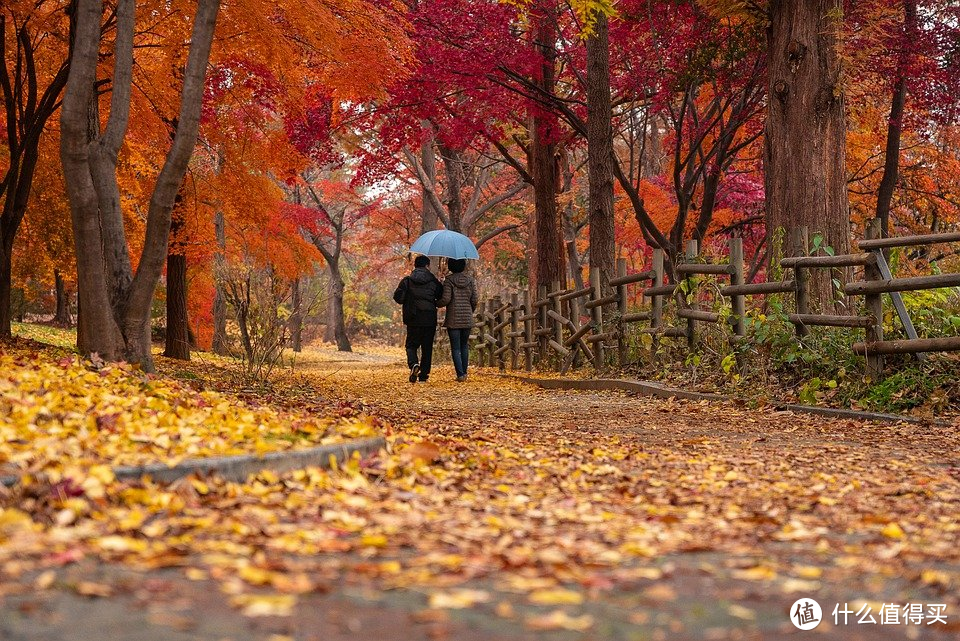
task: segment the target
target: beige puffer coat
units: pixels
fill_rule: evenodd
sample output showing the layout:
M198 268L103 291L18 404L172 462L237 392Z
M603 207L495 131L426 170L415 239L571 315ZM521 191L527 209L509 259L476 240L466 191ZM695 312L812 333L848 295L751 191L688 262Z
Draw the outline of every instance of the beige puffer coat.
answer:
M444 279L442 296L437 303L438 307L447 307L444 326L450 329L468 329L474 326L473 314L478 302L478 293L473 277L464 272L454 274L450 274Z

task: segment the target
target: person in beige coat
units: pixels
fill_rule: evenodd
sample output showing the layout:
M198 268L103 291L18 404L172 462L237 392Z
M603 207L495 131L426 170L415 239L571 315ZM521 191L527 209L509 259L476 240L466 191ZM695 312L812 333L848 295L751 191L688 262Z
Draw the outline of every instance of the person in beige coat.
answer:
M448 263L449 275L444 279L442 296L437 302L438 307L446 307L446 315L444 323L450 339L452 357L458 382L466 381L468 362L468 340L474 324L474 313L479 299L475 279L465 272L466 259L450 259Z

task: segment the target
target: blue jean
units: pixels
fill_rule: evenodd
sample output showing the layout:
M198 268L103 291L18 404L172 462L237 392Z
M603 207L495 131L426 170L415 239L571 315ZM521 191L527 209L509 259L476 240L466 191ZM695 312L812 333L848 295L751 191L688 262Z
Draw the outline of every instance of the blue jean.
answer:
M468 359L468 341L471 331L469 328L460 329L448 328L448 333L450 340L452 357L457 376L459 377L467 375Z

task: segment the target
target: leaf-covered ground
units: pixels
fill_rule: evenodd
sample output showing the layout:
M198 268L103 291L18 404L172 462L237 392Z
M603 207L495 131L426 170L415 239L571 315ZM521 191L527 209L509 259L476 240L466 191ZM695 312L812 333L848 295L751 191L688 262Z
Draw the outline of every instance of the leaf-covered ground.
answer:
M83 362L74 354L43 349L24 341L0 346L0 476L42 475L46 480L93 487L109 479L108 465L137 465L154 462L176 463L185 458L267 452L341 441L346 438L372 435L378 430L370 421L356 418L299 415L260 404L245 403L233 395L206 390L200 391L168 377L147 375L122 364L97 367Z
M268 393L279 413L313 407L348 414L367 412L384 422L392 451L346 465L331 473L310 469L280 477L267 473L242 484L191 478L169 486L107 482L102 497L64 496L43 485L14 489L0 503L0 589L14 638L58 638L56 626L30 637L32 612L57 611L142 621L144 630L183 631L187 638L347 638L485 638L684 639L780 638L793 630L785 612L799 596L817 598L825 612L820 639L953 639L960 629L960 466L957 428L864 424L712 404L663 401L616 394L549 392L507 381L492 373L472 373L469 382L458 385L444 362L427 385L410 385L394 351L359 356L316 352L300 358L295 372L283 371ZM833 626L831 612L837 602L878 613L883 604L946 604L947 624ZM233 379L213 363L190 365L195 386L229 388ZM146 615L134 596L146 591L152 604L169 604L168 617ZM253 626L210 631L212 623L233 621L238 610ZM316 617L333 609L329 630L316 630ZM198 596L183 604L184 591Z

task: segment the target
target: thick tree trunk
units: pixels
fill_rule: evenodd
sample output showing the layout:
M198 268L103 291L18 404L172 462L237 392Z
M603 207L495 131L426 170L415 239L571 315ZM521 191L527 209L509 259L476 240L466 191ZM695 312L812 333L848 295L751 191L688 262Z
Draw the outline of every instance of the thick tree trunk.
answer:
M907 91L907 76L905 54L901 52L901 60L898 66L898 73L894 87L888 123L884 168L877 198L876 216L880 221L882 237L888 237L890 228L890 210L898 179L901 134ZM909 46L908 40L915 30L917 5L916 0L904 0L904 19L905 45Z
M556 198L559 174L556 144L557 132L556 118L543 110L542 106L534 105L530 130L530 172L533 179L536 216L535 229L536 267L534 287L544 286L551 287L554 282L565 283L565 273L562 236ZM542 57L537 80L544 95L552 95L555 89L556 34L556 18L553 6L547 1L540 6L541 13L533 18L536 22L535 31L536 48Z
M186 257L181 250L171 244L167 259L167 280L165 356L182 360L190 361L190 336L187 305L187 264ZM178 217L174 224L175 229L179 228L183 223Z
M441 145L439 149L444 162L445 185L444 194L448 217L448 229L463 233L463 203L462 192L464 181L464 171L462 154L458 151Z
M199 0L193 26L181 97L181 103L174 140L158 177L149 205L143 249L137 269L128 291L122 316L124 332L127 339L126 354L131 361L142 363L147 370L152 369L149 328L151 305L166 257L171 221L171 213L197 139L205 84L205 77L220 0Z
M61 156L67 193L70 203L77 263L78 301L78 349L85 354L96 354L107 360L117 360L121 354L123 340L113 312L107 291L102 250L98 196L91 173L90 147L93 134L91 124L90 111L96 100L94 89L100 44L100 26L102 15L102 3L97 0L78 0L76 7L76 34L72 65L61 111ZM124 10L129 11L132 5L123 4Z
M291 303L291 314L289 319L290 335L290 341L292 350L297 353L302 352L302 332L303 324L302 303L301 278L295 278L292 284Z
M336 343L338 351L352 352L352 347L346 330L344 308L344 296L345 284L338 266L331 263L328 270L330 275L328 309L328 331L332 331L332 342Z
M58 326L65 327L69 327L72 323L72 319L70 314L69 293L66 288L65 280L59 270L55 270L54 274L55 278L55 285L56 305L53 323Z
M436 185L436 157L434 145L434 138L432 134L432 126L428 121L423 121L424 126L430 129L431 134L423 143L421 149L421 163L427 178L432 184ZM421 233L432 231L438 228L438 217L433 205L426 187L422 187L422 206Z
M807 226L811 234L820 233L837 254L848 253L850 232L845 160L846 125L840 61L837 52L837 35L842 8L841 0L772 0L770 5L769 50L769 92L765 142L767 233L770 261L777 261L788 229ZM811 281L811 299L822 310L835 309L830 270L813 270Z
M10 338L12 334L11 328L12 320L12 261L11 252L3 246L6 243L0 243L0 339L6 338Z
M594 31L587 39L586 47L587 61L587 109L588 113L587 132L589 188L589 220L590 268L600 268L601 279L604 283L615 274L615 232L613 202L613 180L611 163L613 152L608 23L606 15L600 13Z
M213 332L212 349L215 354L224 355L229 354L229 347L226 330L227 312L227 303L223 280L225 276L225 223L222 210L215 213L215 231L218 250L214 257L214 284L215 290L213 308Z

